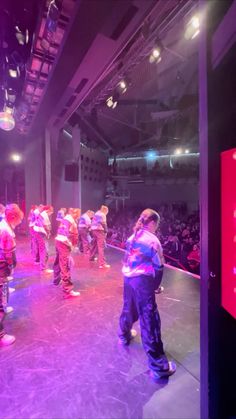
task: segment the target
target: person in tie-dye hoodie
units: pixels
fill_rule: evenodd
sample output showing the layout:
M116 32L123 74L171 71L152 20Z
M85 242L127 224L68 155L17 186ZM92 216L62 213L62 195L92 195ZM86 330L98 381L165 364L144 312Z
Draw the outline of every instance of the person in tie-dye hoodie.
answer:
M151 374L155 378L159 378L172 375L175 371L176 367L174 363L168 361L163 348L163 343L161 337L161 327L160 318L155 298L155 291L160 285L161 277L160 273L163 269L164 260L161 243L155 234L160 221L160 215L155 211L148 208L142 212L135 226L133 235L127 240L125 260L122 270L124 277L124 300L123 309L120 318L119 342L124 345L128 345L133 337L136 335L136 331L132 329L133 323L139 319L140 323L142 343L148 358L148 362Z

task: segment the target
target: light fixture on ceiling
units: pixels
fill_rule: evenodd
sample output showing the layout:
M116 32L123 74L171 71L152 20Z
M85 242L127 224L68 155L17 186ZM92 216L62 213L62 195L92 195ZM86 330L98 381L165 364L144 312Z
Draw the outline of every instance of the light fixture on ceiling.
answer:
M130 81L127 77L123 77L125 78L121 79L117 86L117 89L119 93L124 94L127 90L128 86L132 83Z
M47 50L50 46L54 39L57 27L57 25L60 13L61 3L59 8L58 6L59 2L54 1L56 0L51 0L48 7L48 11L41 43L41 47L45 50Z
M127 90L127 84L125 80L121 80L118 85L118 86L122 93L125 93Z
M9 60L8 56L5 57L7 70L10 77L13 78L18 78L20 74L20 71L19 66L16 61L17 55L12 55L15 53L13 53Z
M156 160L158 156L156 152L157 151L151 150L150 150L146 152L145 155L147 161L152 162Z
M115 109L118 103L118 100L119 96L116 92L115 94L111 96L108 99L107 97L106 103L107 107L112 108L110 109Z
M0 112L0 129L1 129L5 131L10 131L14 129L15 125L15 121L13 115L6 112Z
M181 148L177 148L174 153L175 155L179 155L182 154L182 149Z
M194 15L187 24L186 27L185 31L185 35L184 35L186 40L191 40L195 38L200 32L200 19L198 15Z
M19 44L21 45L28 44L29 38L29 32L27 28L25 31L26 32L20 31L22 30L18 27L20 26L15 26L15 31L16 29L15 35Z
M10 64L12 65L9 65L8 69L8 73L11 78L18 78L20 74L19 66L14 64Z
M9 103L5 103L4 108L4 110L3 111L8 114L11 115L13 115L14 111L14 107L13 104L8 102Z
M6 88L5 91L5 98L7 102L10 101L8 102L14 103L16 99L16 91L14 89L10 88Z
M152 63L158 63L160 62L162 58L161 55L163 50L163 46L161 42L158 39L155 44L149 57L149 62Z
M14 162L20 162L22 160L22 156L20 154L16 153L12 153L10 157L10 159Z

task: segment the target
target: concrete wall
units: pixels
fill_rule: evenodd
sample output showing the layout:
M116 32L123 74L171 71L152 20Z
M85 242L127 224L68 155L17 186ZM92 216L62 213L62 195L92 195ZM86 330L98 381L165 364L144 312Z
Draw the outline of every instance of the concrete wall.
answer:
M75 141L79 141L79 135L76 135L74 139L62 131L56 138L52 139L52 151L51 149L52 161L51 173L52 179L52 203L56 211L59 207L77 207L81 206L82 211L86 211L88 209L97 209L104 201L107 172L107 158L99 151L87 148L82 145L79 147L72 143ZM65 163L75 160L80 162L79 182L75 182L65 181ZM81 203L79 198L80 192L81 187Z
M26 148L25 153L25 192L26 210L27 214L32 204L37 204L44 203L45 197L45 166L44 143L44 136L42 135L30 140Z

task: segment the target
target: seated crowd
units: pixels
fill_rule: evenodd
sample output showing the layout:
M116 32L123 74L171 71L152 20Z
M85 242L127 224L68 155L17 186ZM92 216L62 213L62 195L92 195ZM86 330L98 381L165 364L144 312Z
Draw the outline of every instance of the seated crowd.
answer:
M158 235L163 247L165 258L167 263L172 265L194 273L199 274L200 270L200 261L199 212L197 211L191 214L187 213L186 206L176 204L170 205L162 205L157 209L161 217L160 229ZM133 209L125 209L118 212L110 210L108 221L109 226L107 239L108 243L124 249L125 245L127 239L132 232L132 230L137 212L137 208Z

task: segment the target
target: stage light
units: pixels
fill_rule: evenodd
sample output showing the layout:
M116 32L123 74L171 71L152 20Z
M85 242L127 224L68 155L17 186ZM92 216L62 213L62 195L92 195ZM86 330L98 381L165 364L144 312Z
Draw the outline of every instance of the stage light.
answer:
M155 151L151 150L147 151L145 154L146 158L148 161L152 161L156 160L157 156L157 153Z
M10 131L14 129L15 125L15 121L13 115L10 114L6 112L0 112L0 128L6 131Z
M112 109L115 109L118 103L118 101L114 101L112 107Z
M128 79L126 78L123 79L118 83L117 88L120 93L123 94L127 91L128 86L130 83Z
M16 153L12 153L14 154L10 154L12 155L10 156L12 161L16 162L20 162L22 159L21 155L20 155Z
M9 102L14 103L16 99L16 92L11 88L6 88L5 91L5 98L7 102Z
M20 73L19 68L17 65L9 65L8 72L9 72L9 76L13 78L18 78Z
M119 84L119 90L120 90L122 94L126 92L127 90L127 85L125 81L126 80L121 80Z
M185 154L189 154L189 149L185 149Z
M55 0L51 0L48 7L48 11L46 20L43 34L41 42L41 47L45 50L47 51L54 39L57 27L57 25L60 13L60 9L56 3Z
M158 63L160 62L162 58L161 55L163 48L163 47L159 40L154 46L153 49L149 58L149 62L152 63Z
M116 92L114 95L109 97L106 101L106 105L110 108L115 109L118 103L118 100L119 96Z
M111 95L106 101L107 106L110 108L113 106L113 98Z
M174 153L175 155L179 155L182 154L182 150L183 149L180 148L176 149Z
M185 34L185 39L190 40L194 39L200 32L200 21L199 16L195 15L194 15L188 23L186 27Z
M13 115L14 111L14 108L11 103L7 103L9 104L5 104L4 107L4 112L10 115Z

